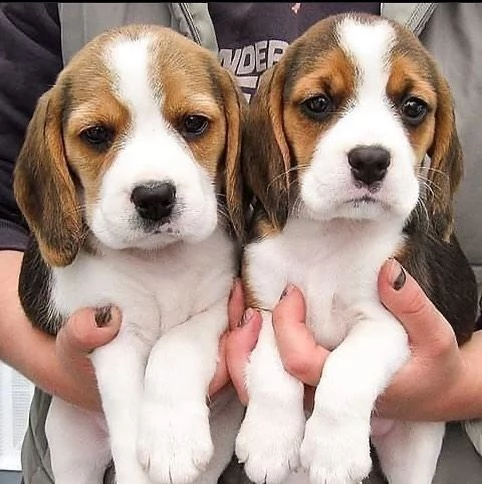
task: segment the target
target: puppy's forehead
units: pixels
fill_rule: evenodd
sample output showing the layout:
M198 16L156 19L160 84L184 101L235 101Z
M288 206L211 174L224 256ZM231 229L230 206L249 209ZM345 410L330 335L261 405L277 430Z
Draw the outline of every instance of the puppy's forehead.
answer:
M435 78L433 67L428 60L425 50L412 34L389 20L381 17L359 14L333 16L316 24L293 44L293 48L283 60L286 67L285 95L289 95L292 89L299 80L311 74L323 71L324 73L337 69L339 74L362 81L367 85L373 87L372 91L384 89L395 66L399 65L400 60L404 61L403 68L410 67L410 71L417 70L417 75L431 81ZM413 74L409 71L408 76Z
M132 102L142 102L141 93L136 91L136 84L141 91L146 82L157 99L161 94L160 90L178 92L181 84L185 93L193 92L220 98L216 76L217 68L214 56L183 36L167 28L154 26L133 26L108 32L95 39L78 53L66 70L64 77L67 81L70 97L75 101L91 99L94 92L101 93L107 90L127 95Z
M337 32L339 39L339 45L347 56L349 60L354 66L358 76L364 79L362 86L369 86L371 91L384 91L389 75L389 54L396 40L395 32L389 23L384 21L370 23L370 24L363 23L353 18L349 17L337 25Z

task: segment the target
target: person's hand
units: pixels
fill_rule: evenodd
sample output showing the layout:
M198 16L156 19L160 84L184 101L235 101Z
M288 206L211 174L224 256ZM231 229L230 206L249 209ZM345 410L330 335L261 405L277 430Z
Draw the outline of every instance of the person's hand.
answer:
M414 279L401 266L397 261L392 259L383 266L379 274L378 283L378 290L381 301L385 306L403 325L408 334L411 353L409 361L400 369L387 389L377 402L377 413L385 417L391 418L415 420L447 420L454 411L453 417L457 418L456 401L465 379L466 370L463 355L457 344L455 334L450 324L431 302Z
M91 410L102 411L101 402L94 370L89 354L95 349L109 342L115 337L119 330L121 322L121 314L115 307L94 309L81 309L74 313L60 330L56 338L55 350L65 375L66 382L62 385L62 394L57 395L78 406Z

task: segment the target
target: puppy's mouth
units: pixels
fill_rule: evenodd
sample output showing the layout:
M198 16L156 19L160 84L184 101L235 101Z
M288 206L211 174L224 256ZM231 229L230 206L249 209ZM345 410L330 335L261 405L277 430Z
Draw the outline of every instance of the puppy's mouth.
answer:
M362 195L348 198L341 204L350 210L355 210L354 214L355 213L363 213L367 210L367 213L374 213L391 212L392 208L388 202L379 197L375 196L372 194L367 193Z
M165 235L173 237L179 237L181 233L179 229L172 226L173 225L167 225L166 223L166 226L162 226L151 230L145 230L148 236L149 235Z
M379 204L381 202L374 197L370 195L363 195L363 196L351 198L346 203L351 205L355 208L366 205Z
M373 206L377 205L384 209L388 210L390 205L380 198L369 194L367 194L357 197L353 197L348 200L344 203L352 206L356 208L368 206Z
M181 232L177 222L181 214L176 212L167 217L155 221L143 219L137 216L133 222L135 229L140 231L146 238L158 236L174 237L179 237Z

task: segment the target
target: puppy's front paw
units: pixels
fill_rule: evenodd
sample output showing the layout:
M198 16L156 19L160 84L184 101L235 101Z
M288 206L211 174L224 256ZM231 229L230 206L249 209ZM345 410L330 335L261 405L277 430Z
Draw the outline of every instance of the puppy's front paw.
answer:
M213 452L213 445L210 433L208 410L207 406L200 404L187 406L181 405L175 408L171 406L160 405L150 402L145 402L141 413L137 446L139 461L155 484L187 484L196 479L200 473L204 471L210 462Z
M331 415L321 415L316 411L308 421L306 425L305 433L300 452L301 462L304 468L309 472L311 484L359 484L370 473L371 465L369 438L369 422L356 421L335 417Z
M240 462L244 463L245 472L251 480L257 484L276 484L282 482L290 472L296 469L299 464L299 449L303 435L305 419L302 410L265 407L252 404L249 407L237 437L235 451Z

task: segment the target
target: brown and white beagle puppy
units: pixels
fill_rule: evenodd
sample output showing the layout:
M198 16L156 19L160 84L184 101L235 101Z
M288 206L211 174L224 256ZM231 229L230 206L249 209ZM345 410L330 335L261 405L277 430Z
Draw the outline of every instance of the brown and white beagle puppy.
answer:
M100 484L112 454L119 484L215 482L234 452L234 437L243 413L233 393L224 397L224 403L232 418L210 416L205 397L217 364L219 336L227 327L227 302L232 282L238 271L239 240L243 224L240 167L240 135L246 102L228 71L221 67L215 55L166 27L132 25L107 32L88 43L61 72L54 86L39 100L18 159L14 183L16 197L34 235L33 243L26 251L19 284L20 300L31 321L54 335L72 312L82 307L118 306L122 312L122 326L116 339L91 353L106 418L76 408L54 397L47 420L47 432L56 484Z
M246 374L250 403L236 442L236 453L254 483L307 482L314 484L353 484L361 482L371 471L370 432L376 399L409 356L407 336L399 322L381 305L377 293L377 274L385 259L395 256L411 272L454 327L460 345L472 336L476 312L476 285L471 269L456 241L451 204L462 173L462 154L457 136L450 90L433 59L411 32L382 17L348 14L328 18L316 24L290 46L278 63L263 75L257 94L252 99L243 145L242 165L246 183L255 199L253 221L243 260L243 276L249 295L249 304L262 309L263 325ZM270 314L288 283L300 287L307 301L307 322L318 342L332 350L317 387L313 412L305 422L302 384L287 373L279 359ZM383 471L391 484L431 484L444 433L444 423L394 422L390 431L373 439ZM293 474L300 461L303 469Z

